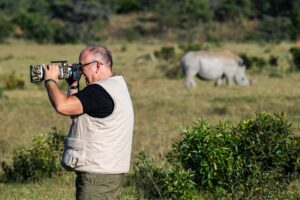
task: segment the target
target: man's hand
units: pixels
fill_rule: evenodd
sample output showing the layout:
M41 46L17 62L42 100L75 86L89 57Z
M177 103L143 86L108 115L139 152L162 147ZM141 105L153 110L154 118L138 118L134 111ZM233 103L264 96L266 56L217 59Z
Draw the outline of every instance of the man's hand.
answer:
M47 67L43 64L42 66L44 70L45 74L44 76L44 80L46 80L51 79L57 82L58 83L60 81L58 77L59 77L59 68L57 64L51 64L47 65Z
M68 84L68 86L78 86L79 82L78 80L73 80L71 76L70 78L66 79L66 81Z

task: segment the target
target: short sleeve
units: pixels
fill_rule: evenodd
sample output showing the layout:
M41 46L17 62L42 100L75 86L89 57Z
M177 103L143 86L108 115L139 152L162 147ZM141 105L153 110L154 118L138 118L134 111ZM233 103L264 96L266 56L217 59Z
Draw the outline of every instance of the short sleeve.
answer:
M92 84L85 87L82 91L81 89L78 93L74 94L80 101L83 107L83 112L93 117L102 118L104 118L108 116L113 112L114 106L114 102L112 98L106 90L101 86L97 84Z

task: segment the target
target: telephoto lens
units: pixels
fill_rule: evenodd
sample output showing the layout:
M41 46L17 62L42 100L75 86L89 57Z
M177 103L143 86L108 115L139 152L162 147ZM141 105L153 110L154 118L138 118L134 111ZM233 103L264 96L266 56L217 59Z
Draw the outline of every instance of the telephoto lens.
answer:
M30 78L32 83L35 83L40 82L44 80L44 68L43 70L42 65L30 65Z
M80 80L81 76L81 65L79 64L74 64L70 66L67 63L67 61L51 61L51 63L60 63L62 64L58 66L59 68L59 73L58 78L61 79L68 79L70 78L74 80ZM45 73L43 68L42 65L30 65L30 78L32 83L35 83L40 82L44 80L44 75Z
M43 68L42 65L30 65L30 78L32 83L35 83L40 82L44 80L44 75L45 73ZM72 68L66 65L57 66L59 67L59 73L58 78L61 79L67 79L71 77L72 77Z

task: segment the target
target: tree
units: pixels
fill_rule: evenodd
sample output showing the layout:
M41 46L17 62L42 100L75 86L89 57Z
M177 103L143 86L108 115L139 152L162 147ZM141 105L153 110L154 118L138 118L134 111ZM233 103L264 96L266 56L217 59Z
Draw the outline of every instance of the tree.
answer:
M60 20L64 22L64 23L60 29L61 32L56 39L59 42L63 42L69 38L75 42L76 40L83 41L95 38L94 29L100 28L102 22L109 20L110 14L110 9L97 1L90 1L70 0L68 1L63 1L59 2L57 1L52 4L53 14L52 12L52 17ZM97 25L94 24L97 23Z
M160 0L157 4L155 11L156 16L160 25L163 29L167 27L177 27L186 28L197 25L200 21L207 22L211 20L212 13L208 6L208 0L181 0L176 2L169 0Z
M252 1L250 0L212 0L210 3L210 7L211 7L214 13L214 19L218 21L227 21L232 20L236 21L238 19L246 19L253 16Z

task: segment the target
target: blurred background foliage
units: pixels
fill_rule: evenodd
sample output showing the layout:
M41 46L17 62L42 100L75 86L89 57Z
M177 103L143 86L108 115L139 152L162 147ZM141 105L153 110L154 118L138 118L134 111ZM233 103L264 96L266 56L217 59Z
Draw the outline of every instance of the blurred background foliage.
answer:
M42 43L73 43L88 42L106 39L125 39L136 40L147 37L188 41L192 38L205 41L218 40L259 40L270 41L295 40L299 38L300 22L300 1L284 0L267 0L263 1L255 0L179 0L175 2L170 0L84 0L21 0L17 1L5 0L0 0L0 42L10 38L19 38L32 40Z

